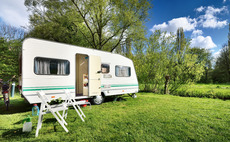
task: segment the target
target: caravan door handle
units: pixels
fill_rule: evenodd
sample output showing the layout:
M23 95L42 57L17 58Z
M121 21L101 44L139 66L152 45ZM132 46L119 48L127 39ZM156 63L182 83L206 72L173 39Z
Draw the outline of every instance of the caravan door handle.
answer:
M100 80L100 78L97 79Z
M98 71L96 72L98 73L102 73L102 71L100 70Z

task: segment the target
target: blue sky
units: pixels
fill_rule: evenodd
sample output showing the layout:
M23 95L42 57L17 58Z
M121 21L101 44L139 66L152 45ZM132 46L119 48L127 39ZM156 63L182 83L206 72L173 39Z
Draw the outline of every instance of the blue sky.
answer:
M185 36L191 39L191 46L199 46L208 49L212 52L215 57L218 56L220 50L223 44L227 43L228 25L230 21L230 0L152 0L151 3L153 7L149 12L149 16L150 20L146 24L149 36L154 30L160 29L164 31L175 33L178 27L183 27L185 32ZM1 0L0 9L0 20L17 27L24 26L28 25L28 13L24 4L24 0Z
M169 32L175 33L178 27L183 27L185 32L185 36L191 39L191 46L199 46L203 48L209 49L215 57L219 54L221 48L224 43L227 43L228 28L228 24L230 21L230 0L152 0L151 2L153 6L149 13L150 15L150 20L146 24L148 31L148 36L154 31L158 29Z

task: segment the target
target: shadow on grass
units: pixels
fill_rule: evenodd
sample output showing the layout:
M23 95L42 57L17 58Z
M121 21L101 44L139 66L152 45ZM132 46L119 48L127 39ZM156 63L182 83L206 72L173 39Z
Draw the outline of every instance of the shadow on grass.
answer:
M11 99L10 102L9 108L7 111L6 108L5 104L3 100L0 101L0 114L9 114L20 113L24 112L31 111L32 107L32 105L28 104L30 103L25 102L23 98L13 98L15 99Z
M56 123L58 121L54 118L44 118L43 121L43 123Z
M13 124L15 125L22 124L23 120L21 120L15 123Z
M131 97L129 96L115 96L113 97L106 97L104 103L115 102L123 101L127 101L126 97Z
M2 138L8 139L9 138L10 139L18 137L21 137L26 138L31 137L31 132L22 132L22 128L19 128L15 129L11 129L2 133ZM34 128L35 127L31 128L34 129Z
M4 132L2 134L2 138L8 139L23 138L31 138L31 132L22 132L22 128L19 128L15 129L9 129L11 130L4 129L0 129L0 130L4 130ZM58 130L57 126L59 126L57 120L54 118L47 118L43 120L43 126L46 122L46 124L51 124L51 127L53 123L53 131L56 132L58 131L57 128ZM22 120L19 121L13 124L21 124L22 122ZM32 130L37 128L37 126L34 126L33 125Z
M11 98L10 103L9 110L6 110L6 107L3 100L0 101L0 115L3 114L11 114L18 113L27 112L32 110L32 105L27 102L25 102L23 98L18 98L20 97L12 99ZM105 102L103 103L113 102L126 101L126 97L130 97L131 96L121 96L107 97L105 98Z

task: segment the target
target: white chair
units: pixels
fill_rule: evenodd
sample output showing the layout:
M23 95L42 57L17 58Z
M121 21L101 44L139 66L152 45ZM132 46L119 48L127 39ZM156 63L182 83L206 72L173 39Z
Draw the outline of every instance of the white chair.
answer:
M75 101L75 99L73 95L72 96L69 90L64 90L66 95L66 99L67 97L66 102L67 106L73 106L79 116L84 123L84 121L83 116L84 118L86 117L82 110L81 111L80 105L89 104L91 109L91 105L90 102L84 101ZM63 111L63 115L65 119L67 116L67 112L65 115L64 113Z
M41 91L37 93L38 97L40 98L42 102L41 103L40 111L38 121L35 137L37 137L39 132L39 128L40 130L42 126L43 115L48 113L52 113L53 115L64 129L67 133L68 131L68 130L65 125L67 125L66 121L64 120L63 116L60 115L59 111L63 111L63 115L64 113L64 112L68 110L68 108L66 104L64 103L55 105L51 105L47 104L50 103L52 99L47 97L43 91ZM66 114L67 116L67 113Z

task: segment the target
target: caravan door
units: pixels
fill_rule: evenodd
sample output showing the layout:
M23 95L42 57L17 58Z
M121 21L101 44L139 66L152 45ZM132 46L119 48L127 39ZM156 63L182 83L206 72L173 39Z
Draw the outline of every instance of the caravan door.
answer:
M101 95L101 58L98 56L90 55L89 58L89 96L94 96Z

